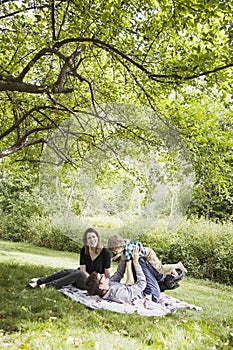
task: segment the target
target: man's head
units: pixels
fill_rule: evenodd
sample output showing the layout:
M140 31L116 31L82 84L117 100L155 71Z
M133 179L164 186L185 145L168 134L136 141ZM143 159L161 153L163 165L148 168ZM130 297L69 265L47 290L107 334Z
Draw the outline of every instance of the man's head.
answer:
M108 240L108 248L112 253L117 254L121 253L122 249L123 251L124 245L125 243L123 238L122 237L118 235L113 235L115 236L111 236Z
M100 274L96 272L92 272L89 276L86 281L86 288L90 296L91 295L98 295L102 297L109 289L109 279L105 277L105 275L104 274Z

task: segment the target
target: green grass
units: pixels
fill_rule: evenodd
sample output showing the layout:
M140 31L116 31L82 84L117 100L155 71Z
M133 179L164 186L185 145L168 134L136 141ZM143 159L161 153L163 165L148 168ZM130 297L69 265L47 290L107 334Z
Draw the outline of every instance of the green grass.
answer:
M168 293L174 296L202 307L203 311L199 312L194 310L184 309L165 317L144 317L137 315L124 315L102 310L90 310L80 304L69 299L54 289L38 290L29 290L24 288L31 278L39 276L67 267L78 266L78 256L74 253L66 253L38 247L29 244L6 242L0 242L0 349L55 349L92 349L96 350L129 349L175 349L214 349L233 349L233 287L202 280L197 280L187 277L182 281L181 287Z

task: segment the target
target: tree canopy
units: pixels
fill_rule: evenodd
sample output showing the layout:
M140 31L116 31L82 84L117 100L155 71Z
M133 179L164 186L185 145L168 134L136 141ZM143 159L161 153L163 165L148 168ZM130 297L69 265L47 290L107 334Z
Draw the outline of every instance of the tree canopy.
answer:
M11 156L13 160L39 161L45 145L53 149L63 161L72 163L74 154L85 160L87 150L106 143L109 149L114 147L115 136L136 142L159 147L160 142L153 134L153 130L145 120L143 124L135 117L114 117L104 108L118 104L142 106L153 111L159 121L179 134L189 153L197 178L197 183L206 194L205 201L201 204L200 213L207 212L209 199L221 196L231 216L232 192L232 100L232 44L233 36L232 15L233 5L232 1L206 0L169 1L145 0L126 1L46 0L2 0L0 7L1 51L0 56L0 77L1 121L0 136L1 142L0 159ZM68 132L63 123L70 117L75 118L80 127L76 132L76 147L74 152L66 153L50 142L54 130L59 130L63 134Z

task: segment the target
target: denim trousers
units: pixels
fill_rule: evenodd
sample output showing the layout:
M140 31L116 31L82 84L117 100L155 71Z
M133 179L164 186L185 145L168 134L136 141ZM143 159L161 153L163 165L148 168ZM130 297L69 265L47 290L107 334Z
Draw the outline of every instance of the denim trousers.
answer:
M143 292L144 294L153 296L152 297L152 301L156 302L157 303L159 301L160 297L160 288L158 282L163 282L166 276L165 274L162 274L155 270L145 258L139 258L139 263L142 269L146 279L147 284L146 287Z

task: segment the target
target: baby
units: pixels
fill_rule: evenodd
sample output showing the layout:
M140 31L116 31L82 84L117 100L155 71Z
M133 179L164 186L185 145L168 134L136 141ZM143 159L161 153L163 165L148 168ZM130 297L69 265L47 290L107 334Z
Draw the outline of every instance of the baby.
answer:
M131 264L132 262L132 254L134 249L138 247L139 249L139 257L145 257L155 270L163 274L171 274L177 276L178 274L176 268L184 272L188 272L181 262L173 264L165 264L163 265L157 256L153 249L143 246L141 242L137 242L123 239L120 235L113 235L108 240L108 249L115 254L115 257L111 260L115 261L120 257L126 261L126 272L127 276L126 280L126 284L130 284L133 280Z

